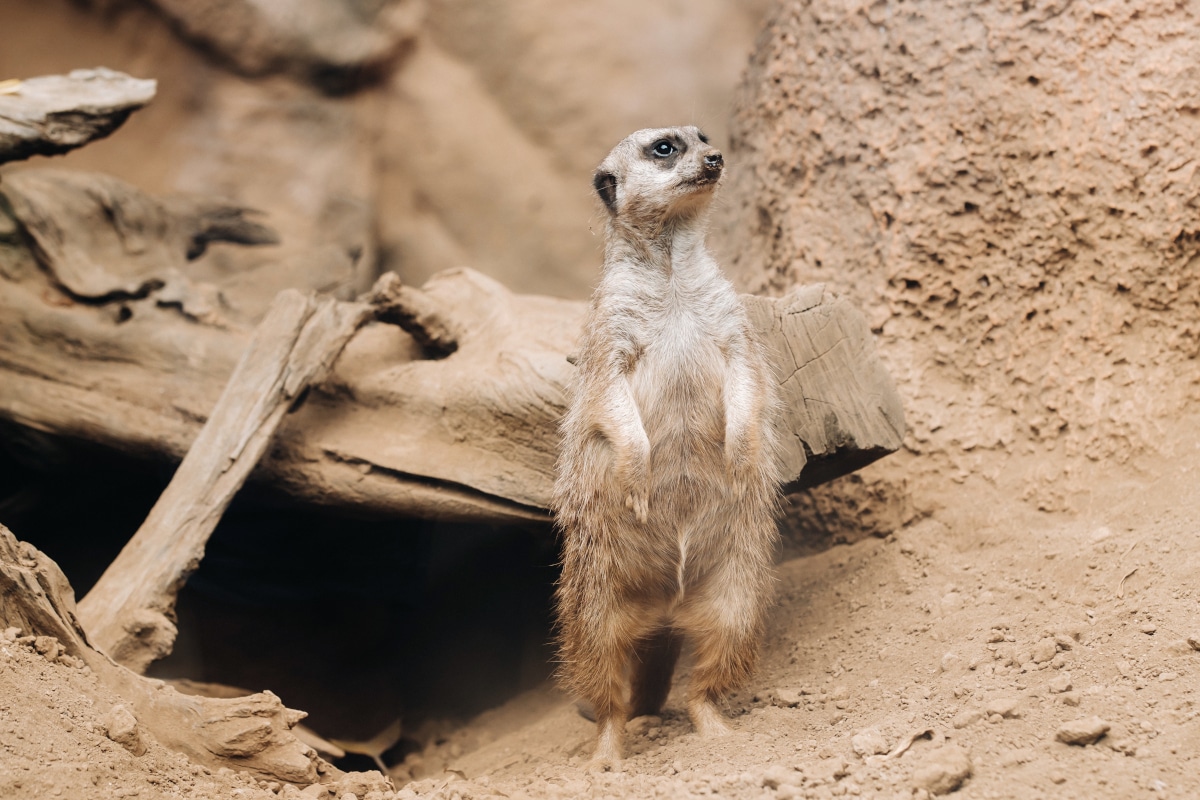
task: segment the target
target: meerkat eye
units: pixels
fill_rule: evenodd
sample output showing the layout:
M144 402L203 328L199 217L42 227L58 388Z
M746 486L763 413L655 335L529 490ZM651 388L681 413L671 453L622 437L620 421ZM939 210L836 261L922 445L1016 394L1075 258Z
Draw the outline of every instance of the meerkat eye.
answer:
M666 158L677 152L677 148L666 140L661 140L653 144L652 151L656 157L662 158Z

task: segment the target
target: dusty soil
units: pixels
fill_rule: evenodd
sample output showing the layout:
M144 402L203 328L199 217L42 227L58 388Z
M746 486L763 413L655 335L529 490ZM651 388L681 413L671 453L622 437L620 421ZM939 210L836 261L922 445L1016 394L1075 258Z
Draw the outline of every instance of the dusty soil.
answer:
M550 689L522 697L464 727L408 763L422 779L402 789L401 796L517 797L909 797L964 781L956 794L965 798L1196 796L1200 775L1193 762L1200 744L1200 617L1195 587L1200 565L1194 546L1200 501L1193 477L1200 462L1193 454L1157 476L1106 481L1087 514L1041 514L1017 502L984 508L972 496L945 497L946 509L882 539L873 538L784 561L761 670L752 685L729 703L737 731L726 739L703 741L694 734L676 698L659 718L633 720L624 773L594 776L583 772L593 728ZM1098 716L1106 733L1085 746L1057 741L1064 726Z
M834 797L908 797L963 782L956 794L965 798L1193 796L1200 791L1200 773L1192 763L1200 749L1200 595L1200 556L1193 547L1200 518L1199 455L1192 450L1148 473L1098 480L1090 509L1074 514L1040 512L1020 501L985 504L978 492L947 491L942 510L889 535L796 556L796 541L779 568L778 603L773 611L760 670L750 686L728 702L736 731L726 739L700 740L674 696L662 717L631 721L623 773L591 775L583 769L595 731L549 683L463 725L443 725L428 746L392 769L398 797ZM210 774L151 742L145 755L134 756L106 736L108 714L120 699L107 695L83 669L52 662L10 633L0 646L0 795L7 797L265 797L274 789L292 797L294 791L230 774ZM1094 717L1105 734L1092 744L1069 744L1056 740L1065 726Z

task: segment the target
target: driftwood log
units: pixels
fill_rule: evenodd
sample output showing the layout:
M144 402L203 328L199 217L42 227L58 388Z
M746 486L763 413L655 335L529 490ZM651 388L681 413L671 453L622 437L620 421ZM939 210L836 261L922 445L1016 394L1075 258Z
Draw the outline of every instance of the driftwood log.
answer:
M328 379L282 426L257 475L303 500L384 513L459 520L547 520L559 418L574 367L568 362L586 308L583 303L513 293L481 274L462 268L433 277L422 289L403 287L380 322L368 324L351 340ZM136 454L183 459L252 336L253 327L227 313L222 286L192 282L186 275L192 239L174 232L196 230L195 221L163 226L158 212L169 206L147 202L139 191L108 178L58 177L28 171L4 176L0 188L9 212L0 203L0 338L0 417L41 431L100 442ZM786 403L787 476L791 489L810 486L859 467L901 446L903 415L892 382L874 354L870 332L857 310L817 285L778 299L747 299L774 355ZM51 248L37 244L77 230L87 232L81 242ZM163 247L175 251L157 267L136 255ZM77 250L108 253L105 259L79 257ZM70 203L46 183L75 192ZM86 296L73 288L85 280L91 288ZM103 219L119 220L119 226L97 227Z
M155 96L156 81L136 79L119 72L100 68L75 70L65 76L44 76L24 80L14 79L0 80L0 163L27 158L31 156L60 154L107 135L121 125L132 112L142 107Z

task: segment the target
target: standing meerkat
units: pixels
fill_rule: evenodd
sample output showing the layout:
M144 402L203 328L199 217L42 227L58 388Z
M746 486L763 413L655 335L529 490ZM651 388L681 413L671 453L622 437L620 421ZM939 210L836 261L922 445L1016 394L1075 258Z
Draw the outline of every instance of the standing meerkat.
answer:
M776 384L738 296L706 248L707 211L723 172L723 157L696 127L639 130L617 145L595 171L594 185L608 212L604 269L579 342L574 396L564 422L553 504L564 541L563 572L556 592L562 680L567 689L592 706L599 731L594 765L618 767L627 718L659 712L666 698L684 637L689 640L695 656L687 703L692 723L703 736L729 731L717 704L748 677L755 661L770 580L780 479L773 419L777 403Z

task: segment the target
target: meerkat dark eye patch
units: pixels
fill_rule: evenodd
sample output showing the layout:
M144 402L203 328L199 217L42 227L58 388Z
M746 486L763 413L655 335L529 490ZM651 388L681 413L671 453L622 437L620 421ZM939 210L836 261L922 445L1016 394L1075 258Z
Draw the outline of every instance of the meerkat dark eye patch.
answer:
M697 131L697 135L699 139L702 143L709 144L709 138L705 133L701 131Z
M593 183L594 187L607 209L612 213L616 213L617 187L617 181L614 174L606 172L597 172L594 176Z

